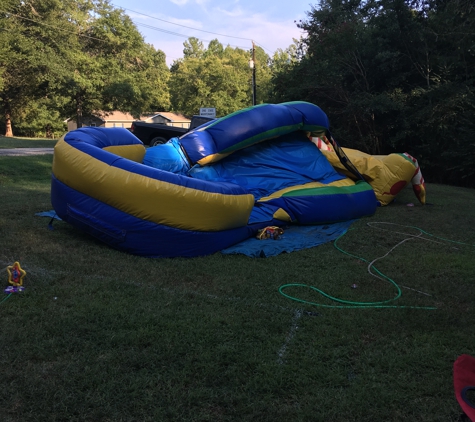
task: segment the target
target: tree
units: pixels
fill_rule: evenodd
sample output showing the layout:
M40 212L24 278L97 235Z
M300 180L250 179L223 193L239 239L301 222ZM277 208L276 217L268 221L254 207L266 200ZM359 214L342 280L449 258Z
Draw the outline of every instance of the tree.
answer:
M145 44L143 38L127 15L120 9L113 8L108 1L98 1L88 19L84 21L84 28L78 39L78 53L72 57L70 64L70 74L69 83L65 84L63 95L69 98L68 109L72 116L75 112L78 125L80 127L83 113L91 114L96 111L109 111L118 110L131 112L136 117L152 108L166 108L169 104L169 96L167 86L169 74L163 52L157 51L150 45Z
M194 37L189 37L188 40L184 42L184 51L183 49L184 58L194 58L198 59L202 58L205 52L205 50L203 44L198 38Z
M0 57L0 103L4 111L7 135L12 136L11 121L16 120L20 127L26 128L24 122L26 117L33 121L47 120L45 110L50 110L51 118L56 120L59 112L63 119L75 115L80 127L83 113L118 110L130 112L136 116L151 109L169 107L168 81L169 75L164 53L146 44L130 18L120 9L116 9L106 0L7 0L6 10L0 12L0 50L4 53ZM39 113L44 119L34 119L34 113Z
M374 154L406 151L417 157L427 176L433 180L469 185L475 185L475 137L473 129L475 58L473 47L475 43L475 9L470 0L350 0L346 1L324 0L308 14L308 19L298 25L307 32L301 43L304 54L296 61L280 60L274 70L274 98L285 100L303 99L318 104L329 115L333 131L342 144ZM450 168L450 172L441 169Z
M240 70L236 63L231 64L228 59L221 59L215 56L209 56L204 59L189 58L182 61L175 67L170 80L171 97L173 109L188 115L197 114L201 107L214 107L219 116L228 114L246 106L249 98L248 89L248 76ZM246 58L242 57L241 66L247 66Z
M196 114L201 107L215 107L218 115L222 116L246 107L250 105L252 100L251 89L251 73L249 67L249 52L228 46L222 50L221 45L216 39L210 42L211 51L198 49L199 55L195 47L193 55L189 49L191 45L198 46L197 39L190 38L188 42L184 43L186 53L183 59L175 61L171 68L170 88L172 105L174 110L189 115Z
M427 174L435 180L443 182L475 187L475 126L473 117L475 113L475 29L475 8L470 0L435 0L424 2L424 7L419 14L418 19L426 34L430 36L431 44L427 60L429 64L428 81L424 89L420 88L417 96L411 98L414 126L420 141L417 146L423 161Z
M318 9L313 9L309 14L309 20L299 25L307 31L307 37L303 40L305 55L298 61L290 64L292 71L279 83L282 87L290 82L293 87L289 91L292 96L302 98L317 104L332 117L334 134L346 144L373 153L383 153L383 125L377 124L384 116L397 110L397 105L386 92L381 92L382 86L377 86L381 71L374 59L377 54L376 45L379 41L381 34L376 34L370 21L372 11L367 2L357 1L340 2L335 0L323 1Z
M291 92L295 89L299 90L301 81L293 81L292 79L296 73L296 69L299 63L302 58L299 54L303 45L303 43L294 39L294 43L285 49L279 49L275 51L270 64L271 72L271 83L272 91L270 94L270 101L276 103L287 101L290 99L300 99L299 94L294 94Z
M271 75L271 61L269 57L261 47L257 46L254 53L256 72L256 104L260 104L268 102L270 98L272 90Z
M224 53L224 48L222 44L216 39L214 39L209 42L207 50L203 53L204 57L210 56L211 55L222 58Z
M65 73L62 60L68 48L72 27L65 17L65 12L72 2L62 2L58 0L31 1L8 0L0 14L0 23L2 30L0 34L0 48L5 53L0 56L0 71L1 77L0 90L0 103L4 113L6 136L13 136L12 120L23 117L29 105L36 100L47 102L51 97L57 81Z
M15 128L24 136L33 137L41 137L52 138L65 132L66 126L63 116L60 113L60 105L56 104L49 98L44 98L33 101L31 101L25 109L24 114L20 119L16 120Z

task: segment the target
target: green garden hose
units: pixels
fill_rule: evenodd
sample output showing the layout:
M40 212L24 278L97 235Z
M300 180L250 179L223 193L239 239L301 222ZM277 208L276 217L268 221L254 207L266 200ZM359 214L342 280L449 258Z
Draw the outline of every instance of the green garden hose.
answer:
M330 308L388 308L436 310L436 307L410 306L401 306L389 304L400 298L402 294L401 290L396 282L379 271L373 264L377 259L370 261L350 253L344 250L338 246L338 242L345 232L334 241L334 247L344 254L368 264L368 272L372 275L389 282L396 288L397 294L392 298L384 301L368 302L348 301L332 296L313 286L299 283L293 283L285 284L279 287L279 293L288 299L309 305ZM284 290L292 287L297 288L304 288L309 289L318 293L326 298L339 304L334 305L322 304L298 298L285 293ZM408 235L409 237L400 242L389 251L383 258L404 242L413 238L419 238L423 240L436 242L432 240L419 237L423 234L446 242L450 242L465 245L469 244L442 238L435 236L417 227L411 226L401 226L404 227L419 230L419 235L413 235L408 233L396 232L394 233ZM368 226L373 227L377 224L399 225L397 224L380 222L378 223L367 223ZM379 276L377 276L371 272L372 268Z

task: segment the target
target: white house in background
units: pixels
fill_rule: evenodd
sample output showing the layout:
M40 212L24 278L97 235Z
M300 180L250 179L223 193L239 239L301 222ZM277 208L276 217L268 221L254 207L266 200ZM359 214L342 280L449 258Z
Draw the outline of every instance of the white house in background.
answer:
M129 129L133 121L139 120L151 123L158 123L180 127L189 128L191 120L180 114L168 112L157 112L144 115L137 119L128 113L125 113L118 111L112 112L98 112L91 115L83 116L83 126L102 127L110 128L111 127L120 127ZM73 117L66 120L68 132L69 131L77 129L76 117Z
M185 128L189 128L191 120L180 114L169 112L158 112L153 114L141 116L140 120L150 123L154 123L165 124L169 126L172 126Z
M138 120L128 113L118 112L120 111L115 111L108 113L102 112L98 112L91 115L87 115L83 116L83 126L100 127L118 127L129 128L134 120ZM73 117L66 120L68 132L69 131L77 129L76 117Z

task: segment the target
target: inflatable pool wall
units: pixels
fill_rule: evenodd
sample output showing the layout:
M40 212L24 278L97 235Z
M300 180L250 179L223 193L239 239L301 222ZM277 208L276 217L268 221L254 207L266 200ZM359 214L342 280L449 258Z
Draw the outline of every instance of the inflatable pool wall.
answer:
M325 113L318 107L312 104L304 102L289 102L280 104L264 104L241 110L210 123L204 125L186 134L180 138L181 144L188 156L192 164L206 165L220 160L224 157L236 151L263 141L301 130L302 131L317 133L325 133L329 128L329 122Z
M256 234L258 230L269 225L304 224L321 224L357 218L375 213L377 203L371 186L362 181L356 183L336 173L318 149L304 136L304 132L323 133L328 130L328 117L315 105L302 102L262 105L242 110L203 126L174 141L180 153L180 168L187 159L190 170L176 173L159 164L156 168L144 164L148 155L167 145L146 149L140 141L126 129L85 127L68 133L54 148L51 194L52 205L59 217L116 249L146 257L189 257L210 254L240 242ZM220 177L214 180L201 176L199 170L222 168L225 173L238 159L246 164L233 169L232 179ZM262 176L256 182L255 175L260 169L253 156L271 157L272 163L263 162ZM267 186L263 196L254 189L250 182ZM312 168L308 170L300 166L304 161ZM322 164L315 168L314 161ZM324 175L319 174L322 165ZM301 155L305 150L305 161Z

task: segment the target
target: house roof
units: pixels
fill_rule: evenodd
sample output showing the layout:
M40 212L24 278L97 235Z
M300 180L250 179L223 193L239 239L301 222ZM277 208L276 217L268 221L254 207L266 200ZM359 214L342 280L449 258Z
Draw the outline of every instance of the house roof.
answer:
M156 112L152 114L145 116L141 116L141 119L152 119L153 117L160 116L171 122L189 122L190 120L183 115L181 114L169 112Z
M140 120L148 120L154 118L152 117L160 116L164 118L170 122L190 122L190 120L183 115L178 113L166 112L155 112L145 115L141 115L139 119L134 118L131 114L118 111L109 112L97 111L92 114L96 117L106 122L116 122L114 121L122 122ZM72 117L65 120L66 123L70 120L75 120L75 117Z
M100 118L104 121L109 121L107 122L116 121L131 121L138 120L131 115L131 114L118 111L109 112L105 112L99 111L94 113L95 116Z

